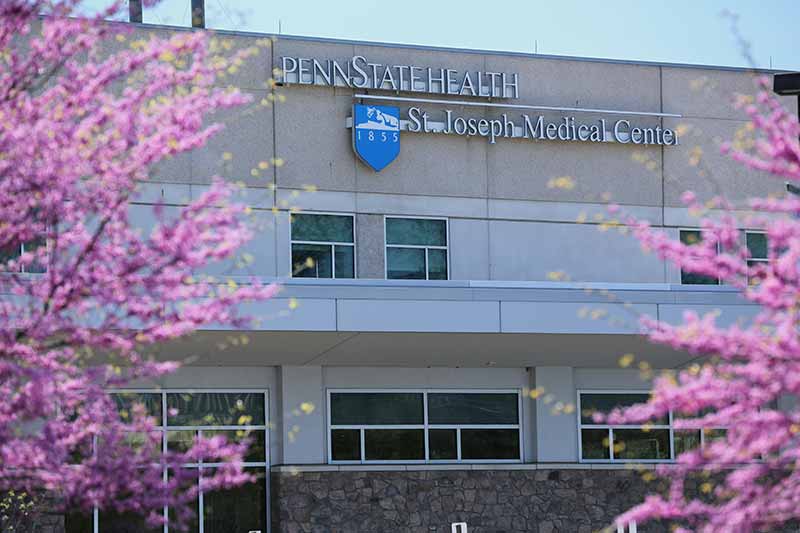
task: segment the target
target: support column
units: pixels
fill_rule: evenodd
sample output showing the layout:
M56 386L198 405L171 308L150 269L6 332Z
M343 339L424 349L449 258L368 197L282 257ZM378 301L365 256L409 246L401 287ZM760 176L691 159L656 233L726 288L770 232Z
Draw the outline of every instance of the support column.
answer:
M281 422L279 426L282 432L283 464L321 464L326 462L327 458L325 443L325 419L324 415L325 405L321 366L280 366Z
M535 382L538 389L542 391L536 402L536 437L538 462L578 462L577 443L577 422L576 393L572 367L535 367ZM563 409L567 406L572 406L571 410L567 408L568 413Z

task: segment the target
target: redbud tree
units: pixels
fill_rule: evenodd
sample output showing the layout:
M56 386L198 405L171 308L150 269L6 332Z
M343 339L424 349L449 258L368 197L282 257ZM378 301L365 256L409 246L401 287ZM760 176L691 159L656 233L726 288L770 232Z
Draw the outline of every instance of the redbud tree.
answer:
M748 206L735 208L721 196L703 202L689 191L682 197L691 212L700 218L701 239L694 243L680 243L643 221L626 219L643 246L688 272L716 278L739 291L744 302L753 304L754 317L733 317L687 312L681 325L672 325L647 318L641 323L651 341L694 354L696 363L656 378L650 402L609 415L611 422L646 423L672 412L676 430L715 430L721 438L707 439L705 445L680 454L674 463L656 469L666 487L616 519L618 524L658 520L674 525L677 531L727 532L771 531L800 516L800 410L790 400L800 395L800 338L798 331L800 304L800 197L792 196L750 199ZM793 183L800 182L800 129L797 118L770 93L769 78L760 78L755 99L740 97L737 103L751 120L734 141L723 145L722 151L753 171L753 179L776 179ZM747 261L752 256L743 241L742 228L764 231L768 245L768 262Z
M147 348L189 334L205 325L247 327L249 320L238 311L240 304L269 298L275 288L257 283L221 283L200 274L208 263L230 259L252 235L244 206L236 203L231 186L219 179L173 217L155 205L153 230L141 231L130 222L128 208L158 163L202 146L221 126L208 123L208 114L245 103L247 97L218 83L220 72L239 64L255 50L245 50L226 58L216 56L205 32L180 32L166 38L153 37L128 46L131 28L103 21L116 15L119 4L91 17L79 17L80 0L4 0L0 2L0 327L0 489L54 494L65 508L88 510L97 507L142 514L157 522L165 505L175 508L177 521L185 520L199 489L195 471L179 468L180 464L210 461L226 463L201 481L204 490L226 488L249 480L240 465L244 446L217 437L197 440L187 452L162 453L160 437L140 404L121 414L108 390L173 372L178 364L152 360L145 355Z

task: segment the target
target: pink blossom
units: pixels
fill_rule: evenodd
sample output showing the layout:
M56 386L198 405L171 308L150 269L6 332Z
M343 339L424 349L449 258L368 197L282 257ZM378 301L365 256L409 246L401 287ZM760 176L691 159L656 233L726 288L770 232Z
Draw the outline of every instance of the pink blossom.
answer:
M769 262L748 265L749 251L742 245L740 221L728 211L731 207L722 197L713 201L725 214L717 219L702 219L702 242L687 246L645 223L631 218L627 220L644 247L686 271L714 277L739 290L742 300L759 306L756 318L728 326L719 325L715 314L686 313L681 325L672 325L644 317L641 328L651 341L694 354L696 363L657 379L650 402L607 415L610 422L644 423L672 412L678 429L727 428L725 437L679 456L675 465L664 465L657 471L671 485L667 493L648 496L645 501L617 518L618 523L663 519L680 526L680 531L723 532L773 530L790 520L800 518L800 411L797 407L781 410L776 407L781 398L800 396L800 341L797 326L800 315L800 198L763 198L750 200L749 207L758 213L746 221L748 228L757 228L767 235ZM751 121L756 142L747 151L727 142L722 151L749 168L782 181L800 182L800 126L794 114L784 108L770 90L768 80L759 78L757 103L743 107ZM703 479L705 474L712 474L701 495L683 491L691 477ZM689 206L700 206L695 194L686 192L681 199Z
M95 506L145 514L157 521L165 504L175 508L179 522L187 519L200 486L190 478L197 473L178 466L201 459L225 463L201 483L207 489L226 488L249 480L240 467L245 444L229 444L221 438L198 440L189 451L161 453L161 440L141 406L123 421L106 390L175 371L177 363L149 361L141 351L153 344L177 338L210 324L246 327L249 318L239 313L240 304L269 298L277 290L254 279L231 288L197 275L210 263L230 259L253 234L244 217L246 207L232 201L234 189L220 179L171 219L158 208L153 211L158 222L150 234L140 234L129 220L128 203L137 199L139 184L147 180L153 167L167 158L201 147L222 126L206 124L207 115L248 101L239 91L218 88L217 72L230 64L210 62L209 37L200 31L151 40L108 56L99 53L105 41L129 34L125 26L105 23L100 19L115 14L120 2L93 18L75 17L80 0L5 0L0 3L0 191L0 249L15 248L26 242L26 252L0 264L0 453L0 490L53 491L67 507L89 510ZM87 353L113 354L116 365L86 358ZM128 441L131 433L146 436L136 446ZM166 468L175 473L166 481L163 474ZM228 61L246 56L246 50Z

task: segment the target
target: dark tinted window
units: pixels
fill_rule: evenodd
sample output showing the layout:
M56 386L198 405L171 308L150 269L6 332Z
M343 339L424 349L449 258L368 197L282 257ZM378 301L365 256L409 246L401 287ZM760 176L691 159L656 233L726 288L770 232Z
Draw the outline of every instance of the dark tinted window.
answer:
M711 285L719 285L719 279L700 274L681 270L681 283L684 284ZM683 244L692 245L698 244L702 238L702 233L698 230L680 230L680 240Z
M246 472L256 476L257 481L222 491L208 492L203 493L203 520L205 533L222 533L259 531L266 532L266 491L263 469L245 469Z
M322 278L331 278L333 273L332 246L328 245L299 243L294 243L292 246L292 261L293 265L292 276L297 277Z
M111 511L100 511L98 519L99 531L105 533L105 532L124 533L163 533L163 526L148 526L144 517L130 512L124 513L119 513ZM84 533L94 531L90 528L82 531Z
M647 402L649 398L649 394L632 393L584 393L580 395L581 403L581 422L584 424L595 424L593 417L594 412L603 413L608 413L618 408L623 409L633 405ZM665 419L652 422L666 425L669 422Z
M335 278L354 278L355 271L354 248L353 246L334 245L335 267Z
M425 250L420 248L397 248L389 247L387 250L387 275L388 279L426 279L426 267Z
M666 429L646 431L637 429L613 429L614 453L615 458L632 460L637 459L665 460L670 458L670 443L669 430Z
M458 458L457 447L457 430L453 429L431 429L429 432L429 438L430 460L454 460Z
M264 395L260 393L172 393L167 395L167 404L169 409L177 409L178 413L174 415L168 414L168 425L175 426L224 425L264 425L265 421L264 404Z
M331 435L331 439L332 459L339 461L355 461L361 459L360 444L360 430L354 430L346 429L344 430L332 430Z
M428 279L433 280L444 280L448 279L447 258L447 251L439 249L428 249Z
M418 219L394 218L386 218L386 243L390 245L442 246L447 246L447 224L445 220Z
M519 433L517 429L461 429L461 444L462 460L520 460Z
M767 259L768 257L767 235L763 233L746 233L746 241L747 247L753 259Z
M700 437L700 430L674 430L674 451L676 459L681 454L699 447L701 442Z
M582 457L584 460L591 459L610 459L610 452L609 431L606 429L583 429L581 432L581 439Z
M299 241L343 242L350 243L354 242L353 235L353 220L352 216L330 215L302 214L294 214L292 217L292 240Z
M72 513L68 513L64 515L64 524L66 533L85 533L93 531L93 513L80 513L74 512Z
M406 460L420 460L425 459L424 429L382 429L376 430L366 429L365 434L365 460L391 460L395 461Z
M245 440L249 440L249 446L247 452L244 457L245 462L266 462L266 454L265 431L261 430L246 431L242 430L202 430L203 437L208 438L219 435L224 436L228 442L241 442Z
M519 424L518 407L518 395L511 393L429 393L428 399L429 424Z
M383 425L424 424L423 409L423 393L331 393L331 424L336 425Z
M156 419L158 425L162 425L162 396L158 393L145 393L124 392L120 393L115 393L111 394L123 419L129 415L134 404L143 404L147 413Z

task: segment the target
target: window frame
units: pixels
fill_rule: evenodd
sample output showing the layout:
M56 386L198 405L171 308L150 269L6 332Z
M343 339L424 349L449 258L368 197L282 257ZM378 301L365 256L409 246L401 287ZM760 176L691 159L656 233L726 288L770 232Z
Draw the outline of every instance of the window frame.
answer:
M161 421L155 430L161 432L161 439L162 453L167 450L168 442L167 437L169 431L191 430L201 434L203 430L209 431L224 430L245 430L264 431L265 446L263 462L242 462L242 468L264 468L265 498L265 519L268 528L271 518L270 499L271 495L270 476L270 404L269 389L249 388L236 389L200 388L161 388L157 389L135 388L107 389L108 395L130 393L137 394L159 394L161 398ZM262 394L264 399L264 424L249 425L171 426L167 425L167 394L183 394L224 393L239 393ZM198 490L198 528L196 533L204 533L203 498L203 492ZM188 463L181 466L185 468L217 468L225 463ZM104 533L99 522L99 511L96 507L92 512L93 533ZM163 533L169 533L169 526L166 522L163 526ZM163 509L164 516L168 516L168 506ZM163 475L166 482L168 474L165 468Z
M680 284L681 286L694 287L711 287L715 286L719 287L724 285L723 281L719 277L715 278L717 282L716 284L701 284L683 283L683 269L679 267ZM681 243L681 232L696 232L702 237L702 228L692 227L678 227L678 239ZM716 244L716 254L720 255L721 251L719 243ZM703 275L701 274L687 273L694 275ZM705 276L710 278L712 276Z
M675 458L674 450L675 446L674 439L673 413L669 412L667 425L659 424L646 424L652 430L660 430L667 429L669 433L669 459L620 459L614 457L614 446L613 433L614 429L627 429L642 430L645 424L586 424L582 422L582 411L581 394L623 394L630 395L641 394L650 395L653 390L641 389L633 389L629 390L619 389L577 389L576 393L577 399L576 406L578 435L577 442L579 463L603 463L607 464L630 463L663 463L674 462ZM582 429L607 429L609 441L609 459L584 459L582 445Z
M622 389L583 389L576 390L577 422L577 447L579 463L623 464L628 463L670 463L676 460L675 447L675 433L695 431L700 433L699 445L702 449L706 444L706 432L727 429L719 427L691 429L675 429L674 424L674 419L672 411L669 412L668 425L658 424L646 424L651 429L668 429L670 441L670 457L666 459L622 459L614 458L613 441L613 429L634 429L641 430L645 425L626 424L622 425L608 424L584 424L581 419L582 413L581 394L651 394L653 390L635 389L628 390ZM609 443L609 459L584 459L582 447L582 429L608 429Z
M328 463L333 465L408 464L515 464L522 463L524 459L524 421L521 388L481 389L381 388L328 388L326 392L326 440ZM410 393L423 395L423 424L385 425L332 425L332 406L331 395L337 393ZM503 394L513 394L517 396L518 424L429 424L428 401L428 394L449 394L447 393L474 394L488 393ZM366 429L423 429L425 459L409 460L370 460L365 458L365 433ZM518 433L519 459L461 459L461 429L515 429ZM360 460L334 460L332 454L332 431L339 429L359 430L360 448ZM456 429L456 459L430 459L429 431L433 429Z
M749 250L747 239L748 235L753 234L763 235L767 243L767 257L761 258L747 257L746 262L748 269L747 281L749 286L751 283L751 279L749 269L755 264L764 264L768 265L770 263L769 254L769 244L767 232L763 230L750 230L746 229L742 231L744 242L744 246L752 256L752 252Z
M45 275L49 272L48 264L42 264L43 270L42 272L32 272L26 271L21 265L18 270L12 271L5 271L1 273L4 275L20 275L37 277ZM14 258L18 258L26 252L25 247L32 241L22 241L18 243L17 254ZM49 257L51 245L50 239L44 236L44 245L47 257Z
M357 246L356 215L351 213L320 211L303 211L301 212L289 212L289 235L290 239L289 256L289 270L292 279L314 279L318 280L349 279L358 279L357 258ZM296 215L309 215L313 216L320 215L349 217L352 219L353 239L352 243L333 241L318 241L294 240L292 233L292 217ZM330 278L320 277L309 277L295 276L294 270L293 253L293 244L304 244L329 246L331 255L331 271L332 275ZM336 277L335 246L350 246L353 250L353 278L346 278Z
M447 217L404 215L384 215L383 230L384 228L384 275L386 280L398 278L388 278L388 248L421 249L425 250L425 278L417 280L402 280L405 281L446 281L451 279L450 246L451 242L449 218ZM432 220L440 220L445 222L446 238L446 246L426 245L397 245L388 243L387 219ZM441 250L445 251L446 260L447 276L445 280L430 280L429 273L429 249Z

